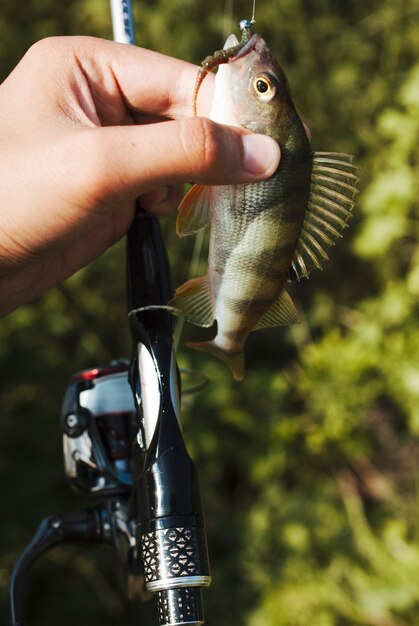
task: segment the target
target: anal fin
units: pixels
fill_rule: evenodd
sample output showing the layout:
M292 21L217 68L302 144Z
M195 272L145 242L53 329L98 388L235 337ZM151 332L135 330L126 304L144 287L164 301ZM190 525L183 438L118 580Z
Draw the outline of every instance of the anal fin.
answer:
M284 288L279 296L263 315L253 330L258 330L270 327L290 325L299 321L299 315L290 295Z

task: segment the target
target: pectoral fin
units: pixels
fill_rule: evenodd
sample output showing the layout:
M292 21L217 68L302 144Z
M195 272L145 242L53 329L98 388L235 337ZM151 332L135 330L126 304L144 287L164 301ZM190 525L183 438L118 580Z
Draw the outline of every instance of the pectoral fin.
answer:
M328 259L326 250L335 244L336 239L341 237L343 229L347 226L347 220L351 217L353 208L355 204L354 197L357 192L356 185L358 181L357 173L358 169L353 163L353 159L351 155L336 153L314 152L313 159L310 197L308 207L295 253L292 265L298 279L302 277L308 278L309 273L316 268L321 269L324 261Z
M210 220L210 212L212 197L212 191L210 186L194 185L189 191L183 199L180 205L176 225L176 232L181 237L193 234L206 226Z
M203 277L192 279L183 284L176 290L173 298L169 301L168 306L173 314L183 318L188 321L202 327L210 327L214 321L214 308L209 288L207 275Z
M276 301L271 305L256 325L254 330L258 330L270 327L279 326L290 325L299 321L299 315L291 297L285 289L280 294Z

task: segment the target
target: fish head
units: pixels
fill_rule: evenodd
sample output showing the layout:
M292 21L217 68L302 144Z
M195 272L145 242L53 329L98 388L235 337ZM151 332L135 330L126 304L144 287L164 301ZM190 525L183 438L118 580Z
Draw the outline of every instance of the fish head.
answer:
M294 109L286 76L264 40L259 34L254 34L241 50L225 64L220 66L216 74L214 96L210 118L219 123L243 127L255 132L262 132L278 138L278 128L286 123ZM225 44L225 48L231 47L239 43L234 35L230 35Z

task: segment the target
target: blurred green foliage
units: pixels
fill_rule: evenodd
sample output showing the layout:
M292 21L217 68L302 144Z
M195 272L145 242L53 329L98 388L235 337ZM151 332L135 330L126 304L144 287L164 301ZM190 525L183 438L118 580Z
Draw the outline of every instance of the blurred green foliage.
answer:
M419 303L419 58L419 0L275 0L257 3L257 28L272 46L288 75L297 107L313 131L313 149L347 151L357 155L361 169L361 192L354 218L323 273L316 273L293 289L305 320L298 327L265 331L251 337L247 347L248 374L243 384L232 383L229 373L209 357L180 350L180 365L201 369L213 378L209 389L184 401L184 430L190 450L200 469L207 519L214 586L204 595L208 625L269 626L413 626L419 623ZM68 489L63 475L57 415L67 382L75 371L130 352L125 312L123 244L118 244L99 260L35 302L1 320L0 469L1 474L0 567L1 622L5 624L7 583L11 565L43 516L81 507ZM28 601L29 625L155 624L153 607L127 607L112 555L66 548L50 552L33 570ZM218 47L240 19L249 15L250 1L160 0L134 3L139 42L144 46L196 62ZM3 79L31 43L46 35L89 34L110 37L110 15L106 0L69 0L65 4L44 0L28 0L19 7L11 0L0 0L0 75ZM176 240L172 218L163 223L176 286L188 276L185 261L194 243ZM187 327L183 338L202 337L202 331Z

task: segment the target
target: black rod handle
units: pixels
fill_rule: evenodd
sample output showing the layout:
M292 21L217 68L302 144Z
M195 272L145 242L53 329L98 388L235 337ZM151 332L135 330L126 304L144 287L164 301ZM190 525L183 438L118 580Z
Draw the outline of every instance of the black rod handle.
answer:
M181 431L179 401L179 378L172 343L172 320L169 312L154 307L166 305L172 294L166 254L157 220L139 212L128 234L127 247L127 282L133 350L130 381L141 417L141 463L137 464L138 542L142 552L147 589L158 594L159 625L163 626L202 625L203 619L201 589L211 582L199 484L196 468L188 454Z

